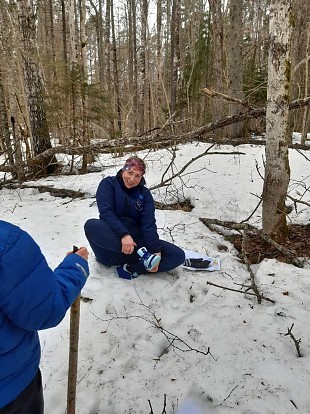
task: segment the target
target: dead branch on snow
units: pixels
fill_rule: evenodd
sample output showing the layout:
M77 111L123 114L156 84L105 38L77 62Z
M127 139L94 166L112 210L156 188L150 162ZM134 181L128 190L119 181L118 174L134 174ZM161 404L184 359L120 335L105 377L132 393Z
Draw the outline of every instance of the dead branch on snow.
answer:
M293 341L296 348L298 357L302 357L301 351L300 348L301 338L297 340L294 335L293 336L292 330L294 326L294 322L289 329L288 327L288 332L283 336L290 336L290 337Z
M212 229L214 225L216 226L220 226L235 230L243 230L243 232L246 228L248 232L251 232L261 237L265 241L269 243L284 255L290 259L291 263L295 265L296 267L303 268L304 266L303 262L298 258L296 256L293 252L281 245L276 242L268 235L264 231L259 229L252 225L243 223L238 223L226 221L222 221L215 219L204 218L200 218L200 221L204 223L208 227Z

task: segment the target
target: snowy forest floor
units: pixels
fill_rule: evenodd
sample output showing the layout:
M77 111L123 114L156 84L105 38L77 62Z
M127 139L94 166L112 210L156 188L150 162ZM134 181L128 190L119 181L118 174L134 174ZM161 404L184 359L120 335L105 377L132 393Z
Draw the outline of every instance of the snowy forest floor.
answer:
M247 236L246 249L247 257L252 264L259 263L264 259L275 259L281 262L290 263L290 259L273 246L262 239L259 235L254 234L250 234ZM297 257L309 257L310 253L310 224L303 225L301 224L291 224L289 227L289 236L283 246L292 252ZM230 237L230 239L236 249L240 252L242 251L242 235L234 235Z

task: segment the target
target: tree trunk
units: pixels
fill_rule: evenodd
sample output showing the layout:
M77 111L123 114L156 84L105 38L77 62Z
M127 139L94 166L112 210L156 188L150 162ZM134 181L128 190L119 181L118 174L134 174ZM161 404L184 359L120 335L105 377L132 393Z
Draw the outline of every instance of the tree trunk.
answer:
M13 144L15 161L15 165L17 176L19 183L23 182L25 179L25 174L23 164L22 149L21 151L22 145L22 141L20 136L21 135L16 133L15 120L16 119L12 116L11 115L12 132L13 140Z
M38 59L38 54L36 42L36 27L35 14L30 0L22 0L17 3L19 17L19 25L21 36L21 43L23 48L22 53L22 59L25 81L25 87L29 108L30 124L33 143L34 155L37 155L52 147L51 146L49 134L49 129L44 108L43 87L43 83L41 74L39 70ZM38 173L41 174L54 172L56 168L56 164L55 159L51 159L44 165L38 166Z
M81 135L82 144L86 145L90 144L89 132L88 117L88 99L86 91L86 87L88 76L88 71L86 51L87 40L86 31L86 0L79 0L80 31L80 62L79 64L82 76L82 80L80 83L80 109L82 118L81 123L82 130L80 135ZM87 153L83 155L81 171L83 173L87 172L87 165L91 160L91 156Z
M61 0L61 10L62 24L62 28L63 48L63 60L64 64L65 70L66 72L68 68L68 55L67 36L67 23L66 14L65 1L63 0Z
M14 162L13 151L11 143L9 126L7 110L5 99L3 84L2 73L0 66L0 150L5 152L8 158L9 164L11 167L14 166Z
M222 6L222 0L209 0L210 11L212 18L212 37L213 59L213 89L224 92L225 88L224 87L223 73L224 63L223 40L223 29ZM213 121L223 118L224 108L219 99L215 98L213 101L212 114ZM221 138L223 134L222 130L217 131L217 137Z
M305 68L305 73L304 92L304 97L308 97L309 72L309 65L310 45L310 23L308 23L307 29L307 37L306 48L305 61L306 59ZM306 106L303 110L302 126L301 133L301 144L305 146L307 136L308 128L308 107Z
M131 97L130 114L131 112L130 119L126 128L126 133L131 133L136 134L137 132L137 91L137 52L136 54L137 46L137 41L136 28L135 21L136 9L135 0L127 0L128 18L128 24L127 22L128 30L128 70L127 85L128 95Z
M160 121L160 114L159 109L162 105L161 98L162 83L163 79L162 68L162 23L163 25L162 19L163 15L162 6L162 0L158 0L156 7L156 66L156 86L154 89L154 96L155 94L154 102L156 103L156 107L155 111L154 120L156 126Z
M139 63L139 68L138 97L139 95L138 104L138 133L141 134L145 131L146 123L145 117L147 101L146 96L146 58L147 36L147 30L148 8L148 0L140 0L141 14L141 31L140 40Z
M134 120L134 131L138 133L138 72L137 39L137 29L136 24L137 18L136 1L134 0L130 0L133 30L133 66L133 100L134 114L133 112Z
M177 94L179 81L180 59L180 38L179 40L180 32L180 0L173 0L172 6L171 21L171 26L170 24L171 31L171 35L170 68L171 72L170 81L170 116L173 115L176 110L177 104ZM173 126L172 127L172 133L174 133Z
M292 31L292 45L291 49L292 57L292 71L291 94L291 100L299 99L306 95L306 92L304 88L306 81L306 69L307 60L306 53L310 16L310 11L309 4L303 0L295 0L292 5L293 9L293 19L294 25ZM290 126L292 132L301 131L304 109L293 111L290 115Z
M114 97L117 116L117 130L118 136L122 136L122 129L121 108L120 91L118 71L117 50L114 17L114 7L113 0L111 0L111 23L112 45L113 54L112 52L113 75Z
M291 8L290 1L284 0L272 0L270 16L269 31L268 81L267 92L266 123L266 159L265 176L263 192L263 210L262 214L263 228L264 232L273 237L275 241L282 242L288 237L288 230L286 221L285 202L290 176L290 171L288 155L288 127L289 105L290 71L290 47L291 33L290 18Z
M229 73L229 92L232 97L244 100L243 83L243 62L242 53L243 31L242 11L243 2L239 0L230 0L230 21L228 47ZM230 138L236 138L241 137L243 129L243 123L234 123L229 130L230 134ZM242 108L238 105L230 105L229 113L233 115L238 113Z
M99 8L97 16L97 37L98 51L99 73L99 79L101 90L102 88L103 91L105 82L104 71L105 64L104 61L104 40L103 19L103 0L99 0Z

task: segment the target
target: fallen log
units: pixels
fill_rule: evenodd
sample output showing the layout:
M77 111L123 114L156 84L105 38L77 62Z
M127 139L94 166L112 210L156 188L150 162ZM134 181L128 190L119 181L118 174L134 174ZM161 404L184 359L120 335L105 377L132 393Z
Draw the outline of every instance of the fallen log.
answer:
M159 134L157 130L138 137L123 137L116 139L107 138L98 142L92 144L75 146L67 145L61 145L53 147L37 155L27 162L22 163L19 167L28 168L30 164L38 164L42 163L56 154L81 155L88 153L118 153L121 147L123 153L129 153L148 148L160 148L188 142L192 140L198 140L207 133L223 127L249 119L254 119L266 116L266 108L256 108L242 101L244 106L248 106L249 110L229 116L223 119L211 122L193 131L176 135ZM220 140L215 144L240 145L248 143L255 144L264 144L264 140ZM310 97L293 101L289 106L289 110L300 108L310 104ZM15 172L17 167L13 166L8 166L4 164L0 166L0 172ZM301 146L297 144L291 144L289 148L310 149L310 146ZM231 98L226 95L217 93L217 95L235 101L236 99ZM215 94L217 92L210 91ZM211 143L215 142L211 139Z
M296 257L296 255L290 250L276 242L267 234L262 230L259 229L252 225L245 223L238 223L227 221L223 221L215 219L204 218L200 218L200 221L208 227L219 226L225 227L234 230L242 231L246 231L249 233L253 233L261 237L265 241L270 244L276 249L289 259L291 263L297 267L302 268L304 267L303 261Z

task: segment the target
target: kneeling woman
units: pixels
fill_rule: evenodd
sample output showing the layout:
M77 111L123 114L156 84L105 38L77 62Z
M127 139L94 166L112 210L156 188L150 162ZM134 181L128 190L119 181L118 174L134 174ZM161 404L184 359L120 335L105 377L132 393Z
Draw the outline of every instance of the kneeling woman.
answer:
M156 226L154 201L150 191L145 186L144 176L146 167L144 161L134 155L128 159L122 169L114 176L106 177L101 181L97 190L96 196L100 219L89 219L85 224L84 228L86 236L95 255L97 260L101 263L108 266L115 265L117 274L120 278L132 279L142 274L157 272L165 272L171 270L184 263L185 255L182 249L166 241L159 239ZM137 251L143 246L151 255L150 259L153 266L149 266L150 262L142 261Z

